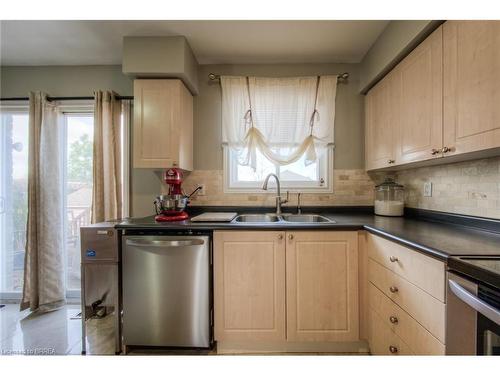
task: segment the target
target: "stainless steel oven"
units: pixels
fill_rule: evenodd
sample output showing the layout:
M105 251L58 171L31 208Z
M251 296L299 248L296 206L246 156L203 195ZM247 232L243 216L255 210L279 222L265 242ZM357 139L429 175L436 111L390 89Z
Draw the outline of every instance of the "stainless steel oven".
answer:
M447 299L446 353L453 355L500 355L500 289L452 270L448 272Z

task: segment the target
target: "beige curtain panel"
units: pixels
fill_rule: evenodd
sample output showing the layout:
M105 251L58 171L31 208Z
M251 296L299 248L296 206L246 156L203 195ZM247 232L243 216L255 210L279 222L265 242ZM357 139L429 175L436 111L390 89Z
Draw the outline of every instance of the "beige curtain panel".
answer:
M116 94L110 91L96 91L94 94L94 135L93 158L93 184L92 207L92 223L102 222L103 221L117 219L122 217L122 188L121 184L122 178L121 151L121 101L116 99Z
M23 294L21 305L21 310L28 309L43 312L54 310L65 304L65 294L63 250L63 210L62 173L61 133L63 129L62 116L55 104L48 102L46 94L38 92L29 94L29 131L28 172L28 212Z

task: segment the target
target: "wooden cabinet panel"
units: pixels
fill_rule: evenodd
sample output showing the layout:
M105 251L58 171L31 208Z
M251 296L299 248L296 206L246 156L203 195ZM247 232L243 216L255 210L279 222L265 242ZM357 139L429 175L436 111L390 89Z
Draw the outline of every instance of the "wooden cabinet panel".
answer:
M388 325L390 329L406 343L415 354L426 355L445 355L445 346L436 338L406 312L391 300L383 293L372 284L370 282L369 291L369 303L371 308L382 318L383 324Z
M284 232L270 231L215 231L214 236L214 262L215 336L216 340L263 340L282 341L286 340L285 331L285 247Z
M444 146L452 149L445 156L500 147L500 21L447 21L443 26L444 97Z
M358 286L358 261L357 232L329 232L316 231L312 232L287 232L286 278L287 282L287 339L291 341L354 341L359 339Z
M382 317L378 313L371 309L370 310L370 352L375 355L413 355L415 354L403 340L391 330L389 326L384 322Z
M410 249L371 233L367 233L367 240L368 256L372 259L414 284L441 301L445 303L445 263Z
M133 143L133 159L135 168L164 168L177 167L187 170L192 170L192 156L193 100L191 95L180 80L169 79L134 80L134 120Z
M427 160L443 156L439 152L442 146L442 27L439 27L398 65L393 74L397 75L400 84L398 88L400 100L400 108L398 128L398 138L394 145L396 149L396 164Z
M367 93L365 100L365 129L366 169L368 170L389 167L395 163L395 149L394 145L397 139L396 131L399 119L399 100L398 89L400 86L400 76L391 73Z
M373 284L388 297L402 308L438 339L443 343L445 342L445 304L403 278L369 258L369 281Z

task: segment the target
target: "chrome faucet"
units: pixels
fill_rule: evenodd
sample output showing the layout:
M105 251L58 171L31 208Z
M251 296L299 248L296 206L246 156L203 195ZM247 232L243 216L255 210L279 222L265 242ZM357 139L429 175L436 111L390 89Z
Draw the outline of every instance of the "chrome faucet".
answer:
M262 188L263 190L267 190L268 188L268 184L270 177L274 177L276 181L277 192L276 201L276 215L281 215L282 213L281 205L288 202L289 193L287 190L287 198L285 199L281 199L280 183L279 179L277 175L273 173L269 173L271 174L268 174L264 181Z

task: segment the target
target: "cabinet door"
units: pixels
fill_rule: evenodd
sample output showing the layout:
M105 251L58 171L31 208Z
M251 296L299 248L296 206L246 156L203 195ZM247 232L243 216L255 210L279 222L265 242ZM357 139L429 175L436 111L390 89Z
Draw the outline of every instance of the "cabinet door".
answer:
M180 80L168 79L134 80L134 129L133 136L134 168L164 168L177 167L188 170L192 170L192 97Z
M287 232L286 278L287 282L287 341L355 341L359 339L358 286L358 257L357 232L332 231L328 232L321 231Z
M214 236L214 262L215 338L219 341L243 341L254 340L285 341L285 247L284 232L270 231L215 231Z
M399 97L397 94L397 90L400 77L391 73L387 76L368 92L365 99L365 116L366 132L365 137L366 159L366 169L370 170L389 167L395 164L395 143L397 138L395 132L397 128L399 105Z
M399 164L426 160L441 157L443 123L442 122L442 28L439 27L401 62L393 73L399 76L400 108L398 138L396 144L396 163Z
M447 21L443 26L444 92L444 146L452 149L444 154L451 155L500 147L500 21Z

